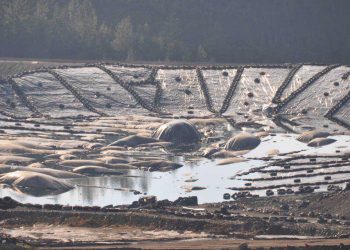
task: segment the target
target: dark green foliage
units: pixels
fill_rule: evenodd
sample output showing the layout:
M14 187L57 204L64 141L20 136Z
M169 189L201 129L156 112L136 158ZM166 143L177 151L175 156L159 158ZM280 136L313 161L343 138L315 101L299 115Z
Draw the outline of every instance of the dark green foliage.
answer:
M350 51L350 24L347 12L350 6L350 0L306 0L302 1L286 0L178 0L170 1L154 0L2 0L0 6L0 57L26 57L80 59L106 59L136 61L188 61L246 63L315 62L334 63L349 63L348 55Z

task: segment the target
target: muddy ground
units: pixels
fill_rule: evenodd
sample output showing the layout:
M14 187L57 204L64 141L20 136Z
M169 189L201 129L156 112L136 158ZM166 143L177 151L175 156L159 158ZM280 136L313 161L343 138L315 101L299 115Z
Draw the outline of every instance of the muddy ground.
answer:
M297 249L303 249L308 246L315 246L310 249L348 249L350 242L349 236L350 214L349 208L350 198L350 191L339 192L319 193L288 196L251 198L241 198L237 200L220 203L205 204L197 206L176 206L172 205L159 207L158 203L153 203L136 208L129 208L125 206L116 206L112 209L107 209L96 211L87 211L56 209L30 208L20 205L15 208L1 211L0 216L1 234L6 246L36 248L79 249L92 248L106 249L110 248L151 249L173 248L178 249L235 249L245 243L253 249L274 247L285 250L287 246L293 246Z
M155 67L101 64L91 65L34 62L1 62L2 94L0 122L0 169L1 173L0 202L0 249L235 249L350 249L349 170L349 109L348 78L350 69L346 66L297 65L193 68L159 66ZM160 126L179 118L187 120L196 128L201 139L189 148L176 147L167 141L150 142L154 133ZM260 142L248 150L226 151L226 142L243 131L248 132ZM308 141L299 141L298 134L314 130L326 132L322 146L309 146ZM117 144L133 135L137 137L138 145ZM28 182L11 183L15 171L19 177L27 178ZM36 178L44 182L46 187L31 186ZM37 69L46 65L55 69ZM187 198L173 202L179 196Z

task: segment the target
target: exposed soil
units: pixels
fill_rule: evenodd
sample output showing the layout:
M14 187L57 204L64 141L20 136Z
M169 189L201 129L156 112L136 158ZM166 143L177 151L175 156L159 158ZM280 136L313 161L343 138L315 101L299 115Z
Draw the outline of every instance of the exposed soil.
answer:
M9 235L17 245L26 245L31 247L82 248L116 248L169 249L236 249L240 244L247 243L253 249L260 247L279 247L294 246L298 248L308 246L323 246L328 245L333 247L321 249L337 249L341 243L350 246L349 232L350 218L349 204L350 192L346 191L330 193L317 193L305 195L282 196L271 198L266 197L254 198L242 198L234 201L187 207L183 206L165 206L157 209L153 204L133 209L122 206L115 207L114 210L94 211L66 211L24 207L20 205L16 208L2 211L0 215L1 231L2 235Z

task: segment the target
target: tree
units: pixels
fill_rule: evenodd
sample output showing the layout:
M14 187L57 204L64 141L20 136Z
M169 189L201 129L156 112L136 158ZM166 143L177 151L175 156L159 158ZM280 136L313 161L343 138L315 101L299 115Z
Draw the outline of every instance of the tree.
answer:
M122 19L118 24L115 30L115 37L111 44L114 49L119 52L123 52L121 53L124 54L124 59L132 60L134 56L133 46L134 38L133 32L133 28L130 17L129 17Z
M207 53L202 45L200 44L197 49L197 59L200 61L204 61L206 60L208 55L207 54Z

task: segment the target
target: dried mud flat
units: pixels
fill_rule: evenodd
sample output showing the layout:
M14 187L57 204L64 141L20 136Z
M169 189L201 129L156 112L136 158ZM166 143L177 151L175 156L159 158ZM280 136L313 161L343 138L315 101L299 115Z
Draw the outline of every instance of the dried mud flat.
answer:
M1 248L35 248L102 249L106 248L181 249L247 249L268 248L285 249L288 245L299 249L349 249L349 234L350 216L349 204L350 192L349 104L349 66L330 65L180 66L101 64L82 64L60 65L53 63L46 69L31 65L28 72L16 72L16 62L9 65L3 62L0 68L11 73L1 81L0 120L0 200ZM255 91L258 83L262 92Z

